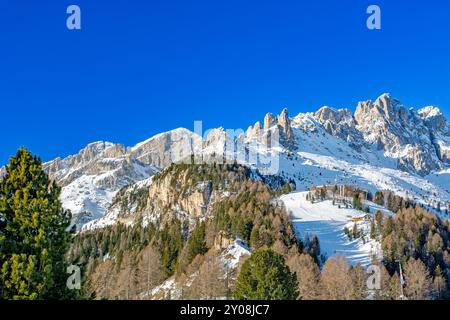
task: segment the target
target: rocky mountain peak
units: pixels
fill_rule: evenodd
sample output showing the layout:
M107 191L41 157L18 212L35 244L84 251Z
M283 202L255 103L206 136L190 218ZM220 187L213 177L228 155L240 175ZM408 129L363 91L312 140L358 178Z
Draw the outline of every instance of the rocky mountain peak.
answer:
M354 119L352 111L348 109L337 109L332 107L324 106L314 113L314 118L322 124L325 124L326 122L337 123L345 122L350 123L354 123Z
M404 114L406 109L402 107L400 101L392 98L389 94L384 94L379 97L373 102L370 100L363 102L359 102L355 112L355 118L359 125L364 125L369 119L376 120L387 122L394 122L398 120L400 112ZM404 109L402 111L399 109Z
M275 116L271 113L267 113L264 119L264 130L267 130L276 124L276 121Z
M349 142L354 147L360 150L360 146L354 142L362 141L362 137L358 130L356 130L356 122L353 115L352 111L348 109L337 109L332 107L324 106L319 109L318 111L313 114L313 118L330 134L337 137Z
M295 139L292 128L291 121L289 117L288 110L287 108L284 108L281 113L277 118L277 121L278 125L281 129L281 135L284 139L284 143L287 147L292 148L295 146Z
M437 108L429 107L416 111L413 109L408 109L402 105L400 101L392 98L389 94L383 94L373 103L370 101L360 102L355 112L355 119L357 123L357 128L363 135L366 142L370 144L376 144L385 151L387 156L398 159L398 166L405 170L412 170L422 175L425 175L438 168L442 167L442 162L446 157L445 147L439 145L443 143L447 147L448 142L441 140L437 141L436 136L446 129L446 121L442 114Z
M189 130L184 128L180 128L159 134L148 139L143 142L137 144L129 150L129 154L144 164L151 164L158 168L164 168L175 162L188 158L194 151L196 145L202 145L199 143L201 137Z
M288 128L286 127L290 125L290 121L288 113L288 109L286 108L285 107L277 118L278 122L278 123L283 129Z
M338 109L326 106L321 108L312 115L314 119L327 133L340 138L360 152L365 148L375 147L375 150L383 150L386 157L396 159L400 169L424 175L428 174L432 171L442 167L449 163L450 155L450 127L441 111L435 107L427 107L417 111L412 108L408 109L397 99L393 98L390 94L383 94L374 101L370 100L358 103L354 115L349 109ZM296 119L303 119L303 116L297 116Z
M405 123L410 121L410 111L404 106L403 106L399 100L392 98L390 94L384 94L379 97L373 103L371 100L364 102L360 102L357 107L355 113L355 118L358 123L362 124L370 119L383 122L392 123L399 121L405 122Z
M448 129L447 126L447 121L445 117L439 108L433 106L429 106L423 108L418 111L418 113L425 123L431 128L435 130L439 130L440 131Z
M338 122L339 122L339 114L337 109L332 107L324 106L314 113L314 117L321 123L323 123L327 121Z
M246 132L246 136L247 140L249 140L253 138L259 138L259 137L261 133L261 125L259 121L257 121L253 126L249 126L249 127Z

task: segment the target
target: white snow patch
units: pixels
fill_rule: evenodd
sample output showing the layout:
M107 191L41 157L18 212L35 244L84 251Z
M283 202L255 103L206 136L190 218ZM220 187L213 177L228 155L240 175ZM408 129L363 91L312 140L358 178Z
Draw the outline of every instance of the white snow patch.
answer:
M224 264L229 268L235 268L238 264L242 257L247 255L251 255L251 249L239 239L236 239L234 243L227 248L222 255L223 257Z

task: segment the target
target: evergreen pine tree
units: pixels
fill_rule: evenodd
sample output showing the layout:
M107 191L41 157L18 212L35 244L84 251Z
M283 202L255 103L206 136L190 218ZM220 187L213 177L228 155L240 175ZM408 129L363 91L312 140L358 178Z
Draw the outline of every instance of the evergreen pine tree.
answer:
M41 160L26 150L21 148L15 157L11 157L9 164L6 168L6 174L0 182L0 296L4 299L60 299L69 297L69 292L66 288L66 282L67 278L65 256L72 235L67 230L70 224L71 217L70 212L63 209L59 200L60 188L53 182L49 178L43 170Z
M354 223L352 231L352 236L354 239L358 239L360 237L360 233L357 226L357 223Z
M292 189L289 183L285 183L282 187L281 192L283 194L288 194L293 191L292 190Z
M204 254L206 253L208 249L206 245L205 238L205 230L206 226L204 221L199 223L192 233L187 243L188 249L188 261L190 262L199 254Z
M382 206L384 206L384 196L382 192L378 191L377 191L375 195L375 199L374 202L379 205Z
M374 240L376 240L378 236L375 223L374 221L371 221L370 228L370 238Z
M434 273L435 275L433 281L433 288L434 294L437 299L443 299L448 287L447 282L442 271L442 268L438 265L435 270Z
M387 209L395 213L396 213L397 209L394 196L390 193L389 194L387 201Z
M236 288L234 294L234 298L240 300L295 300L298 296L297 289L298 285L295 273L291 273L289 269L286 265L283 256L271 250L257 250L251 256L243 265L237 281Z
M359 194L355 193L353 197L353 208L358 210L362 210L362 203L360 199Z

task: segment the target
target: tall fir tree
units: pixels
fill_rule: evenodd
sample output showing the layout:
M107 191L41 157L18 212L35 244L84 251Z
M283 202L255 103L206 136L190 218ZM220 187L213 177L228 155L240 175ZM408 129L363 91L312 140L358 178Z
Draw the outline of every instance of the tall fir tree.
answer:
M298 296L298 285L295 273L291 273L290 269L285 263L283 256L271 250L262 249L254 252L249 259L245 261L238 277L234 294L234 298L238 300L295 300Z
M382 206L384 206L384 196L382 192L380 191L378 191L375 193L375 197L374 202L379 205Z
M0 179L0 299L61 299L71 297L66 287L67 280L65 254L71 239L71 233L67 231L70 224L71 216L70 212L63 209L59 199L60 189L48 176L43 170L41 160L23 148L17 152L16 157L11 157L6 169L6 174Z
M205 231L206 225L204 221L198 223L196 227L193 231L187 243L188 249L188 261L190 262L199 254L205 254L208 250L205 240Z

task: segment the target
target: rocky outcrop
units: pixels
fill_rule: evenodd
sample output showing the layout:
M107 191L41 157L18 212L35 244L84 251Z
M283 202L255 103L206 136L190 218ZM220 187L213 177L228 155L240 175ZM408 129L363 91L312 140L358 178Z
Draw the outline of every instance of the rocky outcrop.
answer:
M319 109L314 115L314 116L320 123L324 124L328 123L333 124L347 124L350 126L355 126L356 123L352 113L349 109L339 109L339 110L325 106Z
M328 134L338 137L346 141L352 147L361 152L366 148L371 148L384 151L386 157L396 159L400 169L424 175L440 168L449 163L450 155L450 130L445 118L437 107L427 107L418 111L406 108L399 100L393 98L388 94L383 94L374 102L370 101L360 102L357 107L354 114L349 109L338 109L327 107L321 107L313 116Z
M288 109L283 109L280 115L276 117L271 113L267 113L264 119L264 124L262 128L260 122L256 122L254 126L249 127L246 132L246 141L248 142L253 139L265 145L269 146L274 144L278 145L280 144L289 149L295 149L296 143L295 136L293 132L293 127L290 119L288 113ZM280 140L276 142L273 141L274 138Z
M281 131L286 142L291 146L295 145L295 139L292 128L291 123L291 121L288 114L288 111L285 107L282 112L277 118L278 125L281 129Z
M276 119L272 113L267 113L264 119L264 130L267 130L272 127L276 124Z
M173 165L151 178L152 180L145 195L145 201L139 201L145 206L140 206L136 204L131 204L130 207L135 208L141 208L134 211L134 221L144 221L155 223L162 227L176 219L180 220L184 226L189 226L190 229L195 226L197 222L209 218L213 213L214 203L232 195L230 191L226 191L229 186L235 182L240 181L249 176L249 172L244 167L231 170L232 165L208 165L195 166Z
M164 178L153 183L150 188L148 195L147 207L144 209L144 213L149 219L154 221L158 219L163 219L157 221L166 222L173 218L177 218L183 221L187 220L193 222L198 219L205 217L209 206L213 190L211 182L203 182L184 188L184 186L179 188L174 185L173 181L173 176L169 174ZM187 181L186 176L182 175L176 179L180 181Z
M172 163L175 163L189 158L195 151L196 146L201 145L201 137L186 129L182 128L159 134L129 149L129 154L143 163L152 165L160 169L167 167Z
M257 139L260 137L261 133L261 125L259 121L252 126L249 126L249 127L246 132L246 139L249 140L253 139Z
M128 149L122 145L109 142L96 142L88 145L77 153L63 159L58 158L43 165L50 178L54 180L62 187L61 200L65 208L72 210L73 222L80 226L88 221L102 217L106 212L115 194L124 187L148 178L158 172L159 168L146 161L154 161L159 164L166 162L171 164L170 159L182 157L186 148L182 139L176 140L175 138L181 136L179 131L165 134ZM164 144L170 139L175 140L172 147ZM177 149L178 145L182 148Z
M337 109L325 106L321 108L314 114L314 118L321 124L330 135L336 136L351 143L355 148L360 149L363 138L360 132L356 128L356 121L354 117L352 112L348 109Z
M283 109L280 115L275 117L272 113L267 113L265 117L263 127L260 122L256 122L254 126L249 126L245 135L245 140L247 143L256 141L261 144L269 148L281 145L290 150L296 149L296 141L291 120L289 117L287 109Z
M446 133L444 132L450 133L448 130L450 129L447 125L447 121L442 113L437 107L429 106L419 110L418 113L425 123L429 128L435 131L442 132Z
M214 247L216 250L220 250L225 249L232 245L235 241L232 237L228 236L225 232L221 231L220 230L214 239Z
M446 164L450 164L450 125L447 121L443 114L438 108L434 107L426 107L418 111L418 113L425 123L430 130L431 139L436 149L439 159Z
M433 170L438 169L441 165L435 145L433 142L433 130L423 119L417 112L412 109L407 109L397 100L392 98L387 93L378 98L375 102L369 101L359 103L355 113L355 119L357 123L357 128L362 134L367 143L375 145L385 151L387 156L398 159L400 168L410 171L414 171L422 175L426 175Z
M0 180L6 173L6 167L1 167L0 170Z
M87 146L78 153L64 159L58 158L50 162L44 164L44 168L51 178L55 180L62 187L66 187L76 180L83 176L97 176L96 185L108 189L118 189L129 184L143 179L153 174L157 171L153 166L144 164L127 153L124 146L107 142L96 142Z
M63 187L67 185L84 173L92 175L101 173L97 160L102 159L106 157L106 151L110 149L109 156L116 150L121 149L119 146L117 146L110 142L102 142L90 143L76 154L63 159L59 158L44 164L44 168L51 177L56 180L59 185Z

